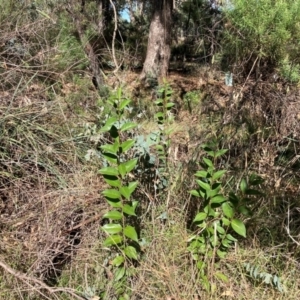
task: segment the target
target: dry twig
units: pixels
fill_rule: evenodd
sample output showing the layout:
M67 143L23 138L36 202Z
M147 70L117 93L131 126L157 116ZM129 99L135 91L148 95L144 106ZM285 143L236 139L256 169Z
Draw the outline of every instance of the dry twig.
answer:
M288 225L286 226L286 230L289 237L297 246L300 246L300 242L296 241L292 235L290 233L290 225L289 227L290 221L290 208L288 208Z
M34 289L38 291L42 289L45 290L51 294L60 293L67 293L77 299L84 300L85 300L85 298L77 294L73 289L69 288L54 288L49 286L40 280L17 271L13 269L5 263L4 262L0 260L0 267L1 267L7 272L23 282L28 285L32 287L32 283L35 284Z

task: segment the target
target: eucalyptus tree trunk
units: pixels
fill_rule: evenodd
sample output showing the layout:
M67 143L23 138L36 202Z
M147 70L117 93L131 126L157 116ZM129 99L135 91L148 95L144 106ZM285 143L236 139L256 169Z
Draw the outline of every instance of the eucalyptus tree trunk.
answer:
M173 0L152 0L153 12L149 33L147 52L142 72L140 76L141 79L144 80L148 78L155 79L163 78L167 76L168 69L170 57L171 35L172 12L173 8Z

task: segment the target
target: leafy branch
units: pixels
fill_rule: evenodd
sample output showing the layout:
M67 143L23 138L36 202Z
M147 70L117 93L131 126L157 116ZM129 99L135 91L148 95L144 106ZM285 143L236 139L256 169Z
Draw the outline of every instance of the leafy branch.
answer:
M131 101L122 96L122 90L118 89L117 93L110 97L108 102L112 107L112 111L115 111L114 115L110 117L100 131L104 133L109 133L111 142L101 146L102 154L107 161L109 165L99 170L109 187L102 192L111 208L104 216L110 222L102 226L102 230L108 235L103 244L104 246L115 250L116 254L110 264L116 268L114 280L118 281L128 274L131 262L138 260L139 243L137 229L132 224L132 220L136 215L135 211L138 204L138 201L132 199L132 195L139 182L130 180L130 174L137 164L137 158L132 159L128 159L128 153L135 143L135 139L126 138L126 133L138 125L125 119L124 112Z

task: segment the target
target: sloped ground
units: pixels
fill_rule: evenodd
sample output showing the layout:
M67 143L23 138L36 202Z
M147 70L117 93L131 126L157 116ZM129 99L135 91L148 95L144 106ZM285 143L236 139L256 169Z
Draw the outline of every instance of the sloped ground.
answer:
M222 73L208 68L202 68L191 74L171 73L169 79L173 91L175 120L172 126L170 154L170 186L166 191L156 195L151 194L151 188L141 185L137 195L141 203L141 238L145 239L144 253L134 275L126 284L131 293L131 299L296 299L300 296L299 265L299 198L298 93L281 83L249 82L237 84L234 89L224 86ZM87 162L85 158L89 149L96 149L98 145L93 142L94 125L98 125L105 102L97 105L98 98L84 77L75 83L65 83L60 91L47 97L47 86L37 84L19 92L17 98L12 91L3 90L1 95L0 148L0 227L1 233L0 256L0 299L94 299L101 294L104 299L116 299L115 294L116 287L112 280L109 252L102 247L103 236L99 228L107 206L100 193L105 186L97 172L102 163L95 155ZM222 165L229 169L228 186L234 189L240 177L253 171L265 178L265 197L257 199L254 216L248 223L248 238L233 250L218 266L227 276L227 280L215 279L216 289L213 294L205 292L197 280L196 269L185 246L190 232L187 227L197 210L188 192L194 186L193 176L202 153L200 145L215 137L220 138L220 146L230 149ZM140 87L136 73L121 74L125 84L124 91L132 97L134 106L143 114L139 133L145 134L156 128L153 119L155 91ZM286 293L281 294L269 285L251 279L244 267L244 262L258 267L261 271L280 276Z

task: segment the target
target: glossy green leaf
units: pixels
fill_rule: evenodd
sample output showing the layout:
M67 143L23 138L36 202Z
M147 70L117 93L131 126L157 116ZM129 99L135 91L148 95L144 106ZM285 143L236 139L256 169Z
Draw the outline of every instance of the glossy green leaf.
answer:
M118 166L118 170L122 178L124 178L127 173L126 168L124 163L122 163Z
M229 241L228 239L223 239L221 243L222 245L223 246L227 248L229 248L231 246L232 242L233 241Z
M207 192L207 196L208 198L212 198L216 196L216 194L217 196L221 188L221 185L219 185L219 187L218 185L215 189L214 186L212 187L213 189L211 189L211 190Z
M127 99L126 99L122 101L119 106L119 109L122 110L129 104L130 104L131 100Z
M194 222L200 222L207 218L207 213L203 212L201 212L197 214L193 221Z
M114 245L117 245L121 243L123 239L122 240L122 236L118 235L112 235L108 237L103 243L104 246L107 247Z
M227 276L220 272L216 272L215 275L216 277L226 283L230 281L229 280ZM217 253L220 258L225 258L226 254L226 252L222 252L218 250Z
M217 232L221 234L225 234L225 230L222 226L218 225L217 224L216 230L217 228Z
M109 162L113 164L117 164L117 155L111 153L103 152L102 154L105 159Z
M200 187L202 187L206 192L211 190L211 188L209 184L205 182L204 182L201 180L196 180L196 181Z
M201 190L199 190L199 196L203 198L203 199L207 199L208 198L205 191Z
M222 203L227 200L223 195L217 195L213 197L210 201L210 203Z
M226 237L228 240L235 242L237 242L237 239L232 236L231 234L227 234Z
M207 166L212 167L213 167L213 162L209 159L204 157L203 160Z
M212 234L211 238L209 239L212 247L215 247L219 245L219 243L218 236L216 235L214 235L214 230L215 229L211 228Z
M213 174L212 178L213 180L217 180L223 176L226 172L226 170L221 170L217 171L217 172Z
M209 205L208 212L208 216L215 217L217 216L217 212L211 207Z
M247 183L245 179L242 179L240 183L240 189L244 194L246 191L247 187Z
M134 259L136 260L138 259L137 252L135 248L131 246L127 246L124 250L124 252L128 258Z
M127 131L132 129L138 126L137 125L137 124L132 122L128 122L128 123L123 124L121 128L120 127L120 132Z
M123 212L128 215L135 216L136 216L135 211L135 207L128 204L125 204L123 207Z
M135 190L138 185L138 181L134 181L136 182L131 182L128 184L128 188L130 192L131 195Z
M234 231L238 234L244 237L246 237L246 229L244 224L241 220L237 219L233 219L231 222L231 226Z
M197 171L195 174L195 176L199 177L206 178L208 173L206 171L202 170L203 171Z
M118 267L123 264L125 260L124 256L119 255L113 259L111 263L113 266L117 266Z
M126 271L125 267L119 267L121 268L117 268L115 272L114 280L117 281L121 280L125 275Z
M106 200L110 206L112 206L114 208L122 208L122 206L123 206L121 201L119 200L121 199L112 199L106 198Z
M214 158L215 157L215 153L217 152L213 151L209 150L211 151L206 151L206 152L208 155L209 156Z
M105 125L100 129L100 133L101 131L102 133L110 131L110 130L112 126L109 125Z
M159 112L154 115L156 118L163 118L164 116L163 112Z
M230 222L227 218L223 217L222 220L223 225L225 226L229 226L230 224Z
M102 228L106 233L111 235L116 234L122 231L122 226L120 224L116 224L110 223L112 224L105 224Z
M117 144L106 144L108 145L104 145L100 146L101 150L103 150L105 152L110 153L116 155L117 155L118 151L119 148Z
M221 156L225 154L228 150L226 149L220 149L222 150L218 150L215 154L214 157L216 158Z
M116 179L110 179L106 177L104 177L105 182L109 184L110 186L115 187L120 187L121 185L121 184L120 180Z
M175 104L176 103L170 102L166 104L167 109L168 108L172 108Z
M111 167L106 167L101 169L97 172L103 175L116 176L120 175L119 174L118 169Z
M128 227L127 225L124 229L124 235L134 241L138 242L138 236L134 227L128 225Z
M115 98L114 101L115 99L115 104L118 104L122 97L122 89L123 88L119 87L118 88L115 95L117 95L113 97ZM116 107L118 107L117 105Z
M116 122L118 121L117 117L111 117L106 121L105 125L107 125L111 126Z
M209 203L208 205L205 206L203 210L204 212L208 214L210 207Z
M126 141L121 144L120 146L122 149L123 154L125 152L132 148L135 143L135 140L130 139Z
M128 187L124 186L122 186L119 190L122 195L123 195L128 201L131 195L130 190L129 191Z
M133 206L135 210L137 206L139 202L140 201L135 201L137 200L133 201L132 202L132 208Z
M121 194L128 200L129 200L131 196L137 185L137 182L131 182L134 184L130 184L127 186L122 186L120 189Z
M118 220L122 219L122 215L123 216L119 211L113 210L111 211L110 211L104 214L103 218L107 218L113 220Z
M199 193L200 192L196 190L192 190L191 189L190 194L197 197L201 197Z
M100 130L100 132L105 132L109 131L115 122L117 122L117 118L116 117L113 117L109 118L106 122L106 123Z
M106 197L113 199L120 199L121 197L121 195L119 191L114 189L107 189L102 192L102 194Z
M233 218L234 214L234 210L230 204L229 202L224 202L222 205L222 210L225 216L230 219Z
M159 150L164 151L164 146L162 145L156 145L156 150Z
M224 251L220 251L222 250L218 249L217 252L218 257L222 259L224 259L225 258L227 253ZM225 274L224 276L226 277Z
M128 173L132 171L135 167L137 164L138 159L136 158L134 159L132 159L124 163L125 169L126 167L126 172Z

